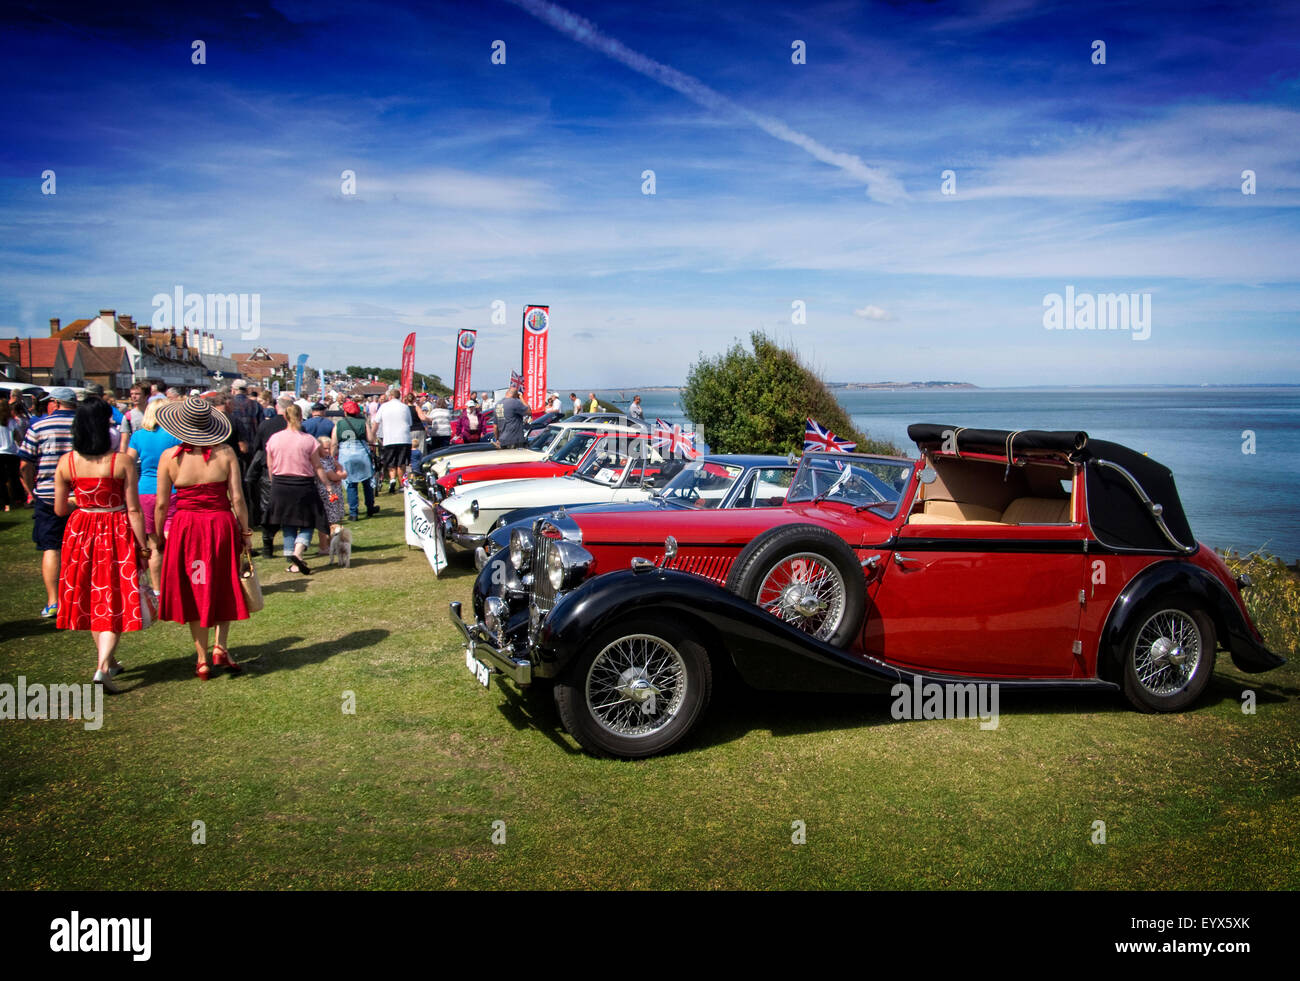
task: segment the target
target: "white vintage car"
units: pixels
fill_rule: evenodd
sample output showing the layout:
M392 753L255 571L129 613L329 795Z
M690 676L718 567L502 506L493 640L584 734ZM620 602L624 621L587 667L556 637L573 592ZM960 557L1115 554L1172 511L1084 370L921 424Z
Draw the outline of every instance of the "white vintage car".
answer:
M607 435L589 452L578 470L565 476L496 481L486 484L469 484L449 495L437 506L437 513L447 542L471 551L483 544L494 522L504 514L525 507L548 506L553 507L647 500L662 488L686 463L680 459L664 459L643 434L623 432Z
M611 422L573 421L566 419L551 424L530 436L524 448L496 450L451 455L437 458L428 468L429 481L434 481L452 471L465 467L531 461L544 459L550 451L564 443L576 431L628 431L626 426Z

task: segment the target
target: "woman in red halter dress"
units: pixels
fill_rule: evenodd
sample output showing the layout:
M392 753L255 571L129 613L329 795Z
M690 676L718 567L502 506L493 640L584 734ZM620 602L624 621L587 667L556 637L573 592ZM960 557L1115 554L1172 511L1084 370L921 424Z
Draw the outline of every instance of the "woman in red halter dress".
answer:
M97 668L94 678L109 694L118 691L109 679L123 669L114 656L121 633L142 629L139 575L141 556L148 556L133 464L128 457L110 451L111 408L102 399L91 399L79 406L73 425L73 450L60 459L55 476L55 514L68 515L60 556L59 603L56 624L59 629L91 631L97 650ZM75 510L70 494L75 490Z
M203 399L194 397L158 408L156 416L159 426L182 441L181 445L165 452L159 463L155 509L166 520L169 504L174 508L163 551L159 619L189 624L197 655L197 676L206 680L211 672L207 659L209 629L214 628L211 666L238 672L242 667L230 657L227 644L231 621L248 619L249 611L240 583L241 559L249 532L238 461L230 446L222 445L232 429L229 420Z

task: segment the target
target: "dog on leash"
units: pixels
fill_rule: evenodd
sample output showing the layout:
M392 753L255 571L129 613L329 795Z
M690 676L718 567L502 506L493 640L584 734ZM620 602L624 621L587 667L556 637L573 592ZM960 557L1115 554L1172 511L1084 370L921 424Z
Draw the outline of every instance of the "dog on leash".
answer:
M345 568L350 566L352 543L352 535L350 530L338 524L330 525L329 564L333 564L337 561L340 566Z

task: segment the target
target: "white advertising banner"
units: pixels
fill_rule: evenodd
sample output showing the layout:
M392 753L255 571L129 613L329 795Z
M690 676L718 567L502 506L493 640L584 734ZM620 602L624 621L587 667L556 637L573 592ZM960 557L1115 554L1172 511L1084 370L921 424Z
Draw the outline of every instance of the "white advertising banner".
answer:
M440 527L435 517L433 505L407 485L404 496L405 526L405 539L408 546L423 548L436 576L447 566L446 552Z

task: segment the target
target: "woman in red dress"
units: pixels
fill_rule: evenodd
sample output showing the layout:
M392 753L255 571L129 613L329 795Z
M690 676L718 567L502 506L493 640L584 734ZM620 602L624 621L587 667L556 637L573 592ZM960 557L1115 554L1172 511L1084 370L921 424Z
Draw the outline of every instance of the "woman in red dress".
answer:
M207 659L209 630L215 627L211 667L224 667L235 673L242 667L231 658L227 647L230 621L248 619L249 612L240 583L241 562L250 534L238 460L232 447L224 444L231 432L231 421L202 398L192 397L160 407L155 416L160 427L182 441L180 446L165 451L159 463L155 505L157 528L162 529L174 494L172 518L164 542L159 619L189 624L197 655L197 676L205 680L211 675Z
M60 516L69 516L61 548L57 628L91 631L97 650L97 669L93 678L110 694L118 690L109 679L123 670L114 653L122 633L142 629L139 571L142 556L147 561L148 554L133 462L126 456L112 452L110 434L111 408L103 399L90 398L78 408L73 424L73 450L60 458L55 475L55 512ZM75 490L75 506L69 496Z

